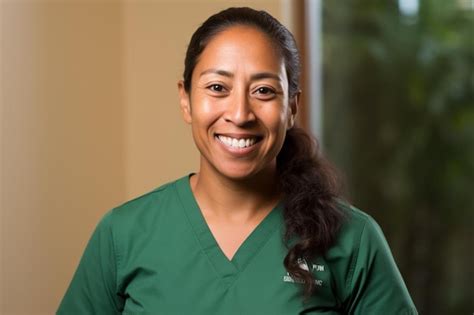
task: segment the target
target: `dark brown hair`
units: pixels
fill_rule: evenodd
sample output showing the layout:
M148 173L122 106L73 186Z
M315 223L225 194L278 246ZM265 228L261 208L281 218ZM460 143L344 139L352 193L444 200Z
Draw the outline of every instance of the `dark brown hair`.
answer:
M339 186L334 171L330 165L321 155L316 140L312 138L302 129L295 127L287 131L283 146L277 157L277 167L280 187L283 192L285 230L284 240L288 247L288 253L284 260L285 268L294 279L304 283L304 292L306 297L310 296L315 287L315 282L311 271L305 270L301 266L302 261L310 262L317 256L323 256L334 241L338 230L343 220L343 215L337 206L336 199L339 195ZM189 93L191 89L191 80L193 71L201 54L209 42L215 35L232 26L243 25L255 27L269 37L284 61L289 83L289 98L293 97L299 92L300 59L296 43L292 34L277 20L265 11L259 11L249 8L229 8L210 17L198 28L192 36L186 53L184 75L184 88Z

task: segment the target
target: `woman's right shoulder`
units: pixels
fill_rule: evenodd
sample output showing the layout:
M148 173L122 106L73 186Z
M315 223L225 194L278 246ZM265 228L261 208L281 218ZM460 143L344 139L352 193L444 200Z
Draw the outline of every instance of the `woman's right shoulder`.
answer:
M176 186L183 178L166 183L151 191L130 200L108 211L101 220L101 224L107 225L117 233L125 233L129 230L134 230L138 229L143 231L156 226L157 222L162 221L163 216L167 216L167 212L174 211L179 205L179 199Z

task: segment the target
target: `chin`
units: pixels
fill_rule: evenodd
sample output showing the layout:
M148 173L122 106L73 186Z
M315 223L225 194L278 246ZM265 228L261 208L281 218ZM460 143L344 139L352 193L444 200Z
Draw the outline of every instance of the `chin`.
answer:
M202 160L205 165L201 164L201 171L204 170L210 174L214 173L216 176L225 178L229 180L240 181L250 180L273 175L276 167L276 163L254 163L257 161L242 161L214 160L212 164L208 159Z
M256 176L255 175L255 174L251 172L245 171L229 171L225 172L221 172L222 175L228 179L237 181L241 181L250 179Z
M222 176L228 179L237 180L242 180L250 178L254 176L255 176L256 170L248 165L229 165L226 163L228 165L215 165L214 170L216 172Z
M229 167L218 169L218 171L220 174L228 179L232 180L239 181L249 180L257 178L261 176L265 176L265 174L269 174L263 169L258 169L251 167L246 166L248 167Z

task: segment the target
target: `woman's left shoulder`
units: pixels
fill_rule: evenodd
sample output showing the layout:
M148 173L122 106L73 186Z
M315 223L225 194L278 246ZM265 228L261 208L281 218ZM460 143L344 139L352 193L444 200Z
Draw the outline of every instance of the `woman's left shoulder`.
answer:
M374 218L362 210L359 209L345 201L338 200L337 204L340 210L343 214L343 222L340 230L338 239L344 238L346 235L352 239L353 242L353 236L360 235L360 236L364 233L375 233L383 235L382 231L380 227Z
M391 252L381 228L372 216L344 201L338 201L339 210L344 214L343 221L333 244L326 253L325 259L328 263L338 265L338 269L344 269L345 280L350 278L356 264L360 258L360 254L367 252L372 255L378 252L383 252L391 257Z
M351 314L409 314L418 314L393 257L390 248L380 227L374 219L368 214L347 203L339 202L340 209L345 215L345 220L341 227L335 242L326 254L325 258L332 271L339 295L347 312Z

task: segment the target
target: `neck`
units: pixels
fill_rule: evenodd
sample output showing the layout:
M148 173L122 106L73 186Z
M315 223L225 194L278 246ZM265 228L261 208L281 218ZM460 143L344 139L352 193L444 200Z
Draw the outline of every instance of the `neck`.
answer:
M191 177L191 187L204 216L227 220L249 221L267 214L272 210L280 198L280 194L278 190L276 169L275 167L262 171L257 175L250 178L237 180L228 178L219 174L201 168L201 172Z

